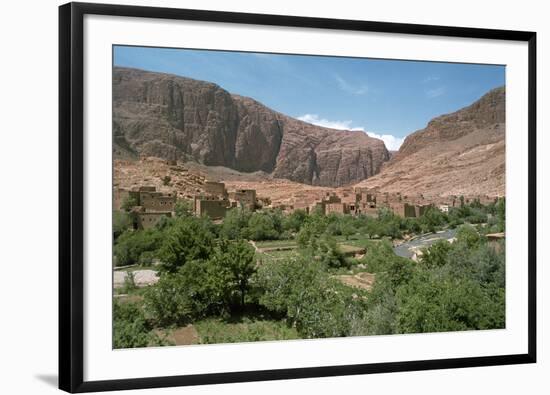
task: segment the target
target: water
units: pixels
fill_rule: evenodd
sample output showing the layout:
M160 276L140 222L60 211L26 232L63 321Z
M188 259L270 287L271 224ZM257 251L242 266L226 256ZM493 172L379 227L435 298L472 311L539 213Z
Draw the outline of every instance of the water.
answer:
M398 246L394 247L394 251L396 255L408 258L412 258L414 252L410 250L413 247L429 247L437 241L443 239L450 239L455 237L457 229L446 229L448 230L428 234L420 236L409 241L405 242Z

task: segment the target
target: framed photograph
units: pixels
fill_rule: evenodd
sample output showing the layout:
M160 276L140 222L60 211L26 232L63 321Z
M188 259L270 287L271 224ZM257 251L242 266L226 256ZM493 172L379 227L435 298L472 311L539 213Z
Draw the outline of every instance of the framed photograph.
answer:
M68 393L528 363L536 362L536 33L529 32L100 4L70 3L59 8L59 210L59 386Z

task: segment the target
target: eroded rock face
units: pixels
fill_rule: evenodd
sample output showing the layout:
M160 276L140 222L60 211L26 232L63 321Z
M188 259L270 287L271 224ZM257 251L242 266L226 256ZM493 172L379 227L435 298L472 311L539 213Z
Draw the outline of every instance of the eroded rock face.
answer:
M152 156L172 160L191 160L210 166L223 166L244 172L263 171L277 177L308 184L337 187L361 181L379 172L383 162L389 160L389 153L381 140L369 137L363 132L340 131L311 125L276 112L251 99L231 94L214 84L171 75L124 68L115 68L113 79L113 96L114 106L113 125L115 158L126 159L141 156Z
M405 194L446 195L476 195L485 194L493 196L505 196L505 87L492 90L471 105L456 112L438 117L429 122L427 127L408 136L399 150L377 175L362 182L358 186L378 189L389 192L400 192Z

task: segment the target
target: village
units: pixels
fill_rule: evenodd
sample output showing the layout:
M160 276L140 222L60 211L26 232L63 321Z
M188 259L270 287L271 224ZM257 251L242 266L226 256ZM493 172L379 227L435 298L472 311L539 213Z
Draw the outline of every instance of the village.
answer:
M477 196L450 196L428 197L421 195L407 196L400 193L390 193L364 188L355 188L351 191L326 192L322 198L313 202L301 201L295 198L293 202L288 204L281 203L273 204L268 197L258 197L255 189L236 189L228 191L223 182L205 180L200 191L193 195L190 200L193 213L197 217L206 216L215 221L222 221L229 209L238 208L254 211L266 209L280 210L285 214L290 214L297 210L302 210L308 214L314 212L324 215L339 214L376 216L381 208L386 208L402 218L418 218L431 206L445 213L451 208L477 201L483 205L494 203L498 198L485 195ZM120 210L124 207L133 213L134 229L147 229L155 226L162 217L172 217L178 198L177 191L161 192L154 186L136 186L129 188L114 188L114 210Z

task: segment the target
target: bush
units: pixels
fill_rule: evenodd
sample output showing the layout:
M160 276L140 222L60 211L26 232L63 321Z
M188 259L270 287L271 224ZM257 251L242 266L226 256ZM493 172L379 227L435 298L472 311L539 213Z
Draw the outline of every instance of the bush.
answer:
M439 240L432 245L428 248L422 249L422 254L420 260L421 264L425 265L427 267L431 268L440 267L448 263L448 255L452 248L451 244L446 240Z
M314 257L320 261L325 267L331 268L335 268L348 267L350 266L343 253L335 240L331 237L327 235L323 235L320 239L318 243L314 243L315 249L311 251Z
M410 282L397 291L397 303L398 307L397 328L397 333L417 333L479 329L504 328L504 316L503 301L498 298L491 298L479 283L467 278L446 277L437 276L437 272L419 271Z
M188 217L193 215L193 206L191 201L186 199L178 199L174 207L175 216L178 217Z
M224 218L223 224L221 225L220 234L223 238L233 240L241 238L246 238L248 235L248 222L251 215L250 211L244 209L240 209L234 208L227 212Z
M456 234L456 238L459 243L463 243L469 248L473 248L478 246L482 241L482 237L473 226L469 225L464 225L459 228Z
M125 198L121 205L121 209L127 212L128 212L134 207L138 205L138 204L137 200L133 197L127 196L129 197Z
M132 229L133 225L133 221L131 215L123 211L115 210L113 213L113 235L115 240L123 233L128 230Z
M257 280L257 285L263 292L260 298L260 304L272 311L285 315L291 325L295 327L302 336L309 338L344 336L349 335L357 322L363 319L362 298L353 297L354 292L360 292L344 286L334 279L330 278L320 263L311 263L303 259L299 259L278 263L266 264L259 269Z
M122 266L133 265L139 263L140 257L143 253L148 252L152 255L155 254L161 244L162 238L161 232L158 229L153 228L145 230L129 231L124 232L115 242L114 248L115 266Z
M298 232L307 219L307 213L303 210L299 209L294 211L289 215L285 216L283 220L283 226L284 230L292 232Z
M142 310L133 303L120 303L115 301L113 305L113 340L114 348L124 348L145 347L155 340L153 335L149 334L150 329L148 326Z
M434 232L443 225L446 224L447 220L446 216L438 209L433 207L428 207L421 217L419 218L419 222L422 232Z
M279 239L282 229L282 222L280 216L274 213L262 212L252 213L249 219L247 226L248 228L246 236L251 239L256 241L269 240L274 240Z

